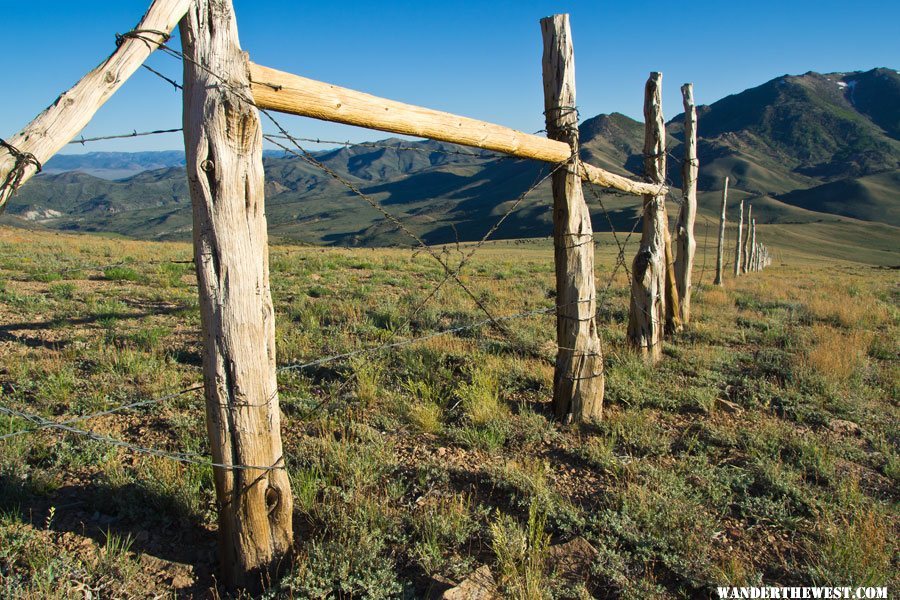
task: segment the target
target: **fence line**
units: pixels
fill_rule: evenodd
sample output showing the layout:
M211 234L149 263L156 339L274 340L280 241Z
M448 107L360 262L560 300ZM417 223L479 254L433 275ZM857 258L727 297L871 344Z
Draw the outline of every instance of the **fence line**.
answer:
M574 162L584 164L577 155L556 164L515 200L511 206L453 268L418 235L350 181L320 161L299 142L326 143L347 146L357 145L486 158L511 158L493 154L420 148L387 143L367 142L356 144L292 136L268 110L259 107L245 90L234 88L225 79L187 57L182 53L154 40L149 40L170 56L191 62L217 79L225 86L256 108L272 122L280 133L263 135L266 140L328 174L366 202L418 244L417 250L425 251L445 270L444 276L414 309L410 317L403 326L394 330L386 342L374 347L363 348L316 359L307 362L280 366L278 372L301 370L361 355L394 349L469 330L492 325L515 345L524 348L501 323L556 312L564 306L591 301L587 299L566 304L534 309L500 317L494 316L487 307L460 279L460 273L478 251L532 192L558 170ZM283 469L283 456L270 466L250 465L234 465L211 462L198 454L168 451L142 446L76 427L73 424L146 406L155 405L170 399L203 389L203 385L195 385L161 397L138 401L59 422L0 404L0 413L27 421L35 426L0 435L0 441L20 435L51 429L73 434L137 452L187 463L221 468L262 470ZM415 317L450 279L454 280L487 317L479 321L400 341L393 341L398 332L409 326ZM643 218L639 214L627 236L621 241L601 197L592 181L588 180L590 190L599 203L608 222L618 249L616 263L596 304L595 316L605 309L610 298L610 290L619 269L624 268L630 280L631 276L626 263L626 245ZM180 132L180 128L80 139L69 143L81 143ZM179 90L182 86L153 68L145 68ZM276 140L287 140L296 148L291 148ZM677 202L670 185L667 196ZM111 268L125 263L118 263L99 268ZM142 38L140 33L131 33L132 37ZM71 268L71 270L86 270L90 267Z

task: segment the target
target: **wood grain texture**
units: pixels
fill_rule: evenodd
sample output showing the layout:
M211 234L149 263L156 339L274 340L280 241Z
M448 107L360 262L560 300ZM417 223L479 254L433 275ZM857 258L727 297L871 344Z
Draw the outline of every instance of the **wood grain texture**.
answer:
M555 266L557 299L557 356L555 368L553 404L556 417L564 423L593 421L601 419L604 390L603 358L596 317L596 294L594 274L594 242L590 213L584 198L576 160L572 160L564 169L557 170L552 177ZM540 20L543 42L543 75L547 137L565 144L571 156L577 157L578 145L574 54L568 15L557 15Z
M741 272L742 254L742 236L744 216L744 200L741 198L739 209L739 217L736 235L737 235L735 250L735 255L733 269L735 278L736 277L740 276Z
M570 147L564 142L541 137L491 123L382 98L250 63L253 100L260 108L394 133L426 138L499 152L519 157L557 163L566 162L571 154ZM667 191L664 185L636 181L585 163L579 172L582 178L598 185L634 194L663 193Z
M667 208L664 202L662 209L663 213L662 220L665 225L664 232L665 286L665 325L664 330L666 334L673 334L683 330L683 324L681 318L680 300L676 275L676 260L671 233L668 226L669 221Z
M639 248L632 265L632 283L627 340L650 362L657 362L661 357L666 312L665 305L665 243L668 224L665 219L665 194L648 194L643 197L643 215L642 234ZM661 103L662 73L655 72L650 75L645 87L644 113L645 119L644 168L646 177L653 183L661 183L665 180L666 164L666 149L665 126Z
M194 251L200 299L207 426L213 458L218 463L242 465L284 466L276 376L274 311L270 293L261 127L257 109L244 100L249 86L246 55L241 51L231 0L198 0L182 21L180 28L184 53L184 130L187 172L192 202ZM221 565L227 586L255 590L270 577L289 552L292 544L292 495L284 468L239 470L215 468L214 477L219 508L218 518Z
M721 208L718 237L717 250L716 275L713 283L720 286L724 284L723 276L724 264L724 247L726 220L727 200L729 179L726 177L722 195Z
M191 4L191 0L155 0L134 30L147 30L140 34L143 39L126 37L109 57L58 98L21 131L6 141L23 153L30 153L39 163L44 164L79 133L89 122L99 109L139 67L176 26ZM37 166L30 162L17 164L17 160L8 149L0 147L0 213L12 194L37 172ZM17 186L5 185L4 182L12 183L10 175L17 180ZM18 168L22 170L17 174L12 172ZM158 31L167 35L161 35L150 31Z
M675 266L675 273L678 295L678 308L681 324L686 326L690 321L693 264L696 250L695 226L697 207L697 181L699 166L697 151L697 116L692 83L686 83L681 88L684 111L684 156L682 166L682 196L683 200L676 225L676 240L677 248Z

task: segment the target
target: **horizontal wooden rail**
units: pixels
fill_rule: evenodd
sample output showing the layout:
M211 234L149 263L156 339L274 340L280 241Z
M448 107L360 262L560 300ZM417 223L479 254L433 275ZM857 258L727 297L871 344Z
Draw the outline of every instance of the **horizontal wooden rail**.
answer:
M394 133L426 138L499 152L519 157L554 163L564 162L570 158L571 150L568 144L482 121L394 101L272 69L250 62L251 88L254 100L260 108ZM667 192L666 186L633 180L584 163L581 172L582 178L596 184L629 193L659 195Z

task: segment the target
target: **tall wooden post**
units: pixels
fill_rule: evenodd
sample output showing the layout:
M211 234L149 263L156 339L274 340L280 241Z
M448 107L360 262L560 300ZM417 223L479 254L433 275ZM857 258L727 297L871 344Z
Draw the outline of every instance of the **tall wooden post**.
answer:
M644 357L654 363L661 358L665 316L665 241L668 224L665 217L665 195L644 195L643 200L643 221L641 242L632 266L632 283L628 330L628 339L630 344L641 351ZM665 127L661 103L661 91L662 73L652 72L645 87L644 115L645 119L644 163L645 176L650 182L662 185L665 179L666 165L666 148Z
M741 267L743 272L745 273L749 272L749 262L751 250L751 233L752 211L752 204L748 204L748 208L746 226L746 235L743 248L743 257Z
M543 77L547 136L552 139L569 143L573 160L563 169L557 170L552 176L555 261L557 300L557 355L554 379L554 412L563 423L595 420L601 418L604 387L602 350L596 320L596 308L594 270L594 243L590 214L584 199L578 161L578 133L576 103L574 54L568 15L562 14L540 20L543 42Z
M231 0L196 0L180 24L184 61L184 131L188 180L192 200L194 252L200 299L207 426L214 462L231 465L250 465L262 468L214 468L221 562L225 582L232 587L256 589L274 572L290 550L292 541L292 498L282 450L275 363L274 311L270 295L261 129L258 112L250 103L247 57L241 50Z
M754 217L751 221L750 232L750 254L748 258L748 271L755 271L756 269L755 261L757 249L756 246L756 221Z
M724 246L727 200L728 186L729 180L726 176L722 196L721 211L719 229L717 251L716 276L714 282L715 285L723 285L724 253Z
M744 201L742 197L740 201L739 212L739 218L737 230L737 238L735 247L734 270L734 276L737 277L741 274L742 248L742 235L744 211Z
M683 199L676 227L677 237L677 256L675 266L675 271L678 293L678 305L682 325L686 325L690 322L691 282L696 245L694 231L697 207L697 179L699 167L697 155L697 118L693 95L693 87L691 83L686 83L681 87L685 117L684 118L684 143L685 147L682 168L682 193Z

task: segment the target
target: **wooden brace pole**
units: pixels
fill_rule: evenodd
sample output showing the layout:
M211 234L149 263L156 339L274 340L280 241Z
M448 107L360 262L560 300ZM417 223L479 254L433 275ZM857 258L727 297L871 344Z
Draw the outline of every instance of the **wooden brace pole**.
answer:
M183 19L180 27L184 57L184 132L188 180L192 200L194 252L200 300L207 427L214 462L237 466L213 469L218 506L220 556L224 579L229 587L257 590L271 578L292 548L292 499L282 448L276 374L274 311L270 293L261 127L257 109L247 102L249 86L247 57L241 50L231 0L197 0Z
M371 95L250 63L251 89L255 103L260 108L394 133L426 138L499 152L518 157L554 163L566 162L571 157L571 149L567 143L521 132L510 128L452 114L381 98ZM634 194L663 194L668 191L664 184L636 181L588 164L580 164L579 171L581 177L595 184Z
M682 167L682 191L683 201L676 226L677 254L675 266L675 273L678 295L678 306L681 324L686 325L690 320L692 272L696 247L696 241L694 232L697 207L697 180L699 168L697 152L697 116L693 93L693 84L687 83L681 87L684 111L684 157Z
M718 238L717 253L716 274L714 282L715 285L723 285L724 255L726 216L728 188L728 177L726 177L722 195L721 211Z
M657 362L662 357L662 343L666 313L665 304L665 243L668 224L665 218L665 194L648 194L643 197L643 225L640 246L632 265L632 283L628 330L628 341L650 362ZM645 89L644 113L645 121L644 166L645 175L654 183L660 184L665 181L666 165L666 148L665 125L662 112L661 99L662 73L655 72L650 74Z
M160 43L164 42L190 6L192 0L155 0L134 30L120 37L117 49L102 63L83 77L78 83L64 93L21 131L0 145L0 213L4 208L10 197L52 157L84 128L100 108L142 64Z
M597 420L601 419L604 388L603 359L596 319L596 295L594 273L594 242L590 214L583 195L582 183L578 173L578 123L576 107L574 54L568 15L562 14L545 18L540 21L543 40L543 77L547 136L564 144L571 159L565 168L557 170L552 176L555 267L557 297L557 356L555 368L553 404L556 417L564 423Z

